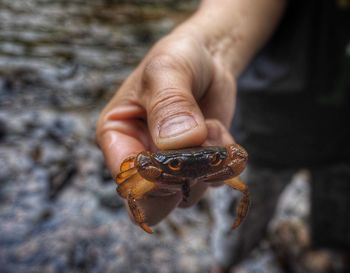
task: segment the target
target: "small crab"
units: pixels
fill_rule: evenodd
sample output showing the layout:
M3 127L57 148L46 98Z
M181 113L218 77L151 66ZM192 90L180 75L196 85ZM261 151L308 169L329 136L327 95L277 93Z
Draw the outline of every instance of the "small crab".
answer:
M135 156L128 157L122 163L120 167L120 172L116 179L118 185L117 190L118 194L123 198L127 200L130 210L137 224L146 232L152 233L151 228L147 225L143 211L137 204L137 200L141 200L150 193L156 190L164 191L170 193L178 191L182 192L184 202L188 198L190 190L190 186L198 182L203 183L223 182L243 194L237 209L237 215L232 227L234 229L238 227L246 215L249 207L249 194L247 185L240 180L237 176L244 170L247 161L248 155L244 148L237 144L232 144L224 147L211 146L207 147L200 147L176 150L171 150L155 152L144 151Z

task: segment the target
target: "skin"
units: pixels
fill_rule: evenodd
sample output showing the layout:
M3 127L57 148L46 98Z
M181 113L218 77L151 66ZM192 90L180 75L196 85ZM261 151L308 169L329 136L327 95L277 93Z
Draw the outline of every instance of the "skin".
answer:
M228 130L230 126L234 112L236 92L236 79L254 55L269 38L283 13L285 0L205 0L190 18L158 42L154 46L122 85L102 112L97 123L97 141L104 155L108 167L114 177L119 173L119 167L124 159L145 150L154 151L158 149L176 149L204 145L226 145L234 142ZM187 203L183 205L180 193L165 197L155 194L139 202L149 225L157 224L177 206L190 206L199 200L208 185L197 185L193 187Z

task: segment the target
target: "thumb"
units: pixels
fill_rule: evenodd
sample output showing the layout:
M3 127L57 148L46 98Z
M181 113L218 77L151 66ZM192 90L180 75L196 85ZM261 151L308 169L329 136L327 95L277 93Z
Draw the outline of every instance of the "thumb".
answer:
M160 56L152 60L146 68L143 77L143 99L147 113L148 126L154 143L160 149L174 149L201 145L205 140L207 136L207 130L203 115L192 92L196 92L196 97L200 98L199 90L192 90L193 86L198 86L194 78L194 74L189 67L175 58L168 56Z

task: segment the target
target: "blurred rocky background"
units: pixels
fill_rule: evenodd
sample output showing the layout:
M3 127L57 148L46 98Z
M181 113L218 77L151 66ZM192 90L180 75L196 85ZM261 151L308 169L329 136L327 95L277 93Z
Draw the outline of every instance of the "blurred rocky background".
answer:
M131 1L103 0L0 0L0 273L69 272L167 273L184 272L208 272L212 261L209 246L211 222L210 202L214 201L209 194L194 208L183 210L177 210L166 220L155 228L155 235L150 236L131 224L120 199L116 196L114 183L105 167L101 153L95 144L95 122L102 107L152 44L190 14L196 8L196 1L135 0ZM308 208L308 191L307 174L301 173L286 192L271 227L270 235L241 266L240 272L326 272L325 268L337 268L337 258L330 252L308 252L310 246L307 228Z

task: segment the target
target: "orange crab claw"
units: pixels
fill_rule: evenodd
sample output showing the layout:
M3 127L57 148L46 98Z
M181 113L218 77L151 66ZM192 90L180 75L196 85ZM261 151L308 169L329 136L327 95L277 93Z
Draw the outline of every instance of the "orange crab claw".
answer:
M144 231L150 234L153 234L153 232L151 228L145 223L141 223L140 226Z
M246 216L249 208L249 204L250 202L249 197L249 193L247 185L238 178L240 177L236 177L228 180L223 181L226 182L224 183L236 190L240 191L243 195L242 199L241 199L237 208L237 214L234 222L232 226L232 229L236 229L241 223Z

